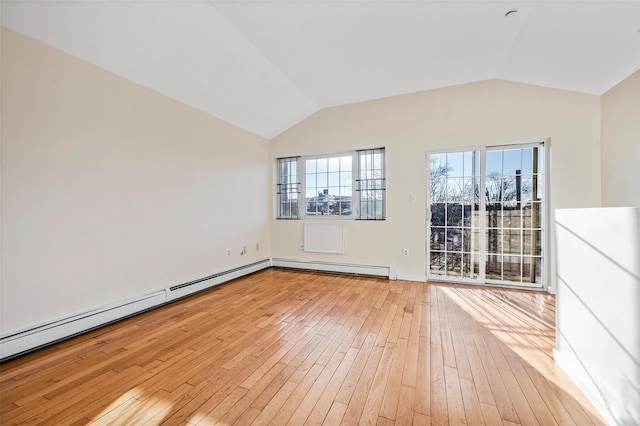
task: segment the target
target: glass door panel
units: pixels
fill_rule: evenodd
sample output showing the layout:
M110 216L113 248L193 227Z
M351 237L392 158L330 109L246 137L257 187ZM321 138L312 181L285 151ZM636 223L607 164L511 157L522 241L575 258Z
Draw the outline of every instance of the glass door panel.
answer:
M479 177L476 173L479 163L477 151L432 154L429 159L430 165L429 193L430 222L428 231L429 235L429 275L477 280L479 274L479 262L478 257L480 246L478 241L480 234L478 230L479 186Z

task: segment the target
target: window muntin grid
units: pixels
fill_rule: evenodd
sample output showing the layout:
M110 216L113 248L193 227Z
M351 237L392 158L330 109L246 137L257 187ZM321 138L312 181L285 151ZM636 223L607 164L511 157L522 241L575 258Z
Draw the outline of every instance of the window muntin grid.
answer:
M290 157L286 158L281 158L277 159L278 165L277 203L278 207L277 217L280 219L295 219L299 218L299 187L300 183L298 179L298 157Z
M385 218L385 193L386 189L384 148L363 150L357 152L358 158L358 165L359 175L357 181L357 188L360 200L359 219L370 220L381 220Z
M353 160L352 155L341 155L336 156L305 159L305 215L310 216L352 216L353 198Z

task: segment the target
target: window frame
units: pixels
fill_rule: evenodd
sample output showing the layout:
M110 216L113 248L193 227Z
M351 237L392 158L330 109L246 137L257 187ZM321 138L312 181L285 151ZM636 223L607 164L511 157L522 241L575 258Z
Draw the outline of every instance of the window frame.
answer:
M369 220L386 221L386 152L384 147L346 151L334 153L300 156L276 157L276 190L275 217L278 220ZM307 213L307 161L312 160L338 158L350 156L351 162L351 180L350 186L351 198L351 214L321 214L315 215ZM378 190L382 192L382 213L376 218L362 216L360 203L361 199L360 176L360 152L377 152L382 153L382 169L381 186ZM283 188L291 182L283 182L280 167L281 161L290 161L296 159L297 185L298 196L297 203L298 214L294 217L282 215L283 200L281 198ZM341 175L338 188L344 187ZM327 183L326 189L332 188ZM328 167L327 171L322 173L329 174ZM339 173L343 173L340 169ZM319 188L316 184L315 188Z

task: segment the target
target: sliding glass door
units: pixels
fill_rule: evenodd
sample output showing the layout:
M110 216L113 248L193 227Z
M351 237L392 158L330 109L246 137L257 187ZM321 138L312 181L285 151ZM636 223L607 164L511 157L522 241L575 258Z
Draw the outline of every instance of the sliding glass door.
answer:
M544 158L543 143L539 144L497 147L460 151L429 153L427 162L428 172L427 274L429 278L466 282L487 283L533 287L543 287L543 251L544 231L543 222L545 205L544 190Z

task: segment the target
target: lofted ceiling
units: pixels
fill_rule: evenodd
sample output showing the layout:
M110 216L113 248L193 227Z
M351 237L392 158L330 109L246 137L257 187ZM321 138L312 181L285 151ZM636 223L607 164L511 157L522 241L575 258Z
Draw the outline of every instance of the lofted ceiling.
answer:
M494 78L600 95L640 67L640 1L632 0L441 1L336 1L198 1L194 0L174 1L1 1L2 25L266 138L270 139L321 108ZM505 16L510 9L518 12Z

